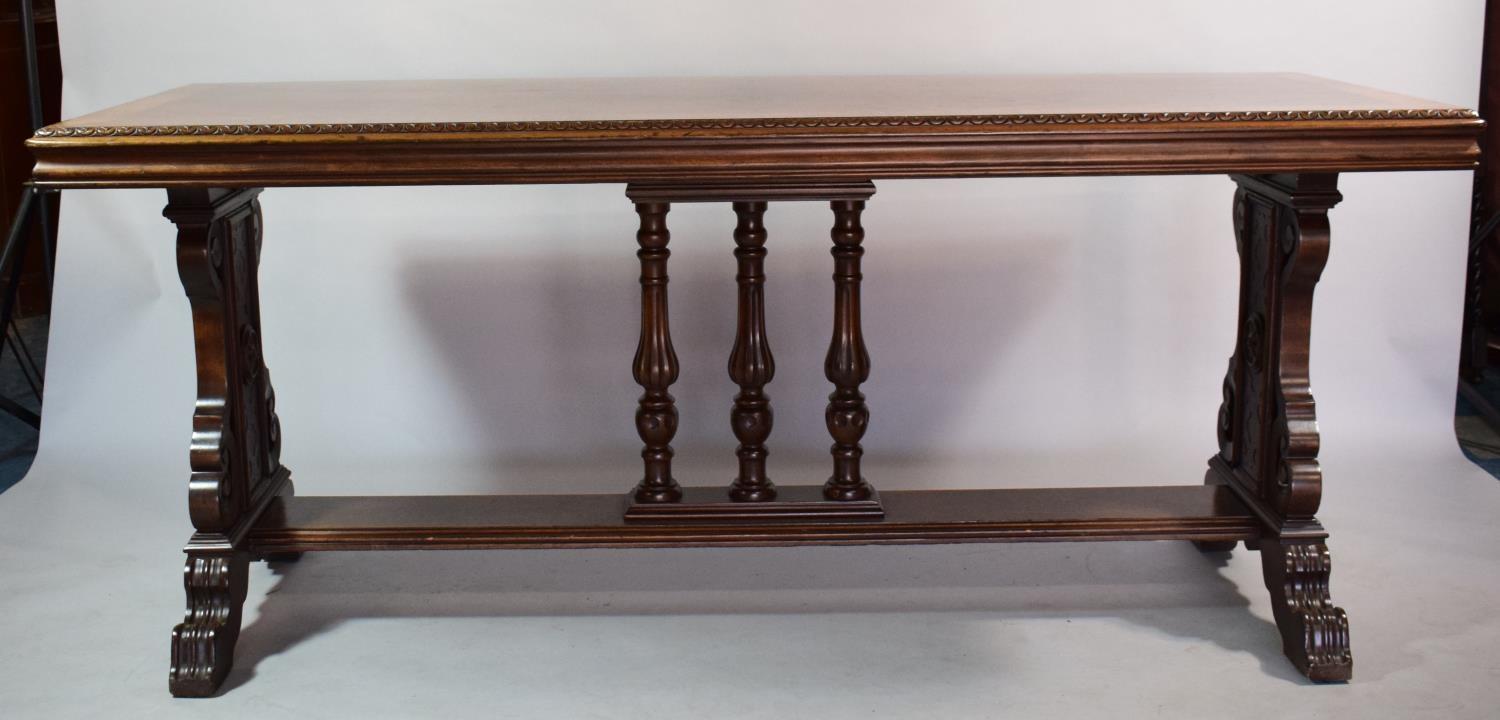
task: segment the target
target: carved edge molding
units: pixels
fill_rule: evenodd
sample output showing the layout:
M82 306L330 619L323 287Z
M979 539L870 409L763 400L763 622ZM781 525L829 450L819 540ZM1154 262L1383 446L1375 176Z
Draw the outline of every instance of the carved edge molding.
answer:
M679 130L802 129L886 127L941 127L1158 124L1165 123L1341 121L1374 120L1477 120L1478 114L1470 109L1244 111L924 116L837 117L823 118L675 119L631 120L341 123L309 124L219 124L139 126L48 126L35 131L38 138L161 136L403 134L444 133L503 133Z

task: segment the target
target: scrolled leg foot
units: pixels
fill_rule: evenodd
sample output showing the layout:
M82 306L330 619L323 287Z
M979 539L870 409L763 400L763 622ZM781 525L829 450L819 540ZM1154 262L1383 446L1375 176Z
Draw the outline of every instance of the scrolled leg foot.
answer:
M1332 604L1329 588L1331 562L1328 548L1323 541L1298 541L1263 538L1260 544L1265 582L1270 592L1275 620L1283 640L1284 653L1302 673L1315 682L1336 682L1349 680L1353 674L1348 621L1344 610Z
M1210 461L1209 482L1224 483L1264 521L1264 535L1245 541L1248 548L1261 551L1263 571L1286 656L1310 679L1321 682L1349 680L1352 671L1347 618L1343 610L1333 605L1329 593L1330 560L1324 533L1315 516L1321 502L1322 472L1317 458L1320 438L1308 371L1313 292L1328 258L1330 236L1327 212L1341 200L1334 174L1237 175L1233 212L1235 234L1241 267L1237 340L1222 387L1223 398L1217 420L1219 451Z
M233 653L240 629L242 610L248 587L248 560L242 552L225 555L208 555L190 554L186 564L184 581L187 597L187 608L184 622L173 628L169 689L176 697L206 697L214 695L227 676L233 661Z
M729 497L736 502L768 502L776 499L777 491L766 470L767 442L775 418L764 387L774 378L775 366L766 333L764 301L766 243L767 235L763 219L767 206L766 202L734 202L733 207L738 219L734 235L736 247L738 298L736 337L728 363L729 377L740 387L731 414L731 427L739 443L736 453L740 468L729 490Z

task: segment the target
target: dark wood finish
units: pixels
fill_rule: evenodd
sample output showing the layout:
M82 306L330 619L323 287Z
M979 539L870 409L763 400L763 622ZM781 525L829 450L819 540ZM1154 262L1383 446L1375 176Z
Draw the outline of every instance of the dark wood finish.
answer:
M740 201L732 203L738 222L734 232L738 292L736 337L728 362L729 377L740 387L731 412L731 427L739 445L736 451L739 468L729 492L730 499L740 502L758 502L774 500L778 493L766 470L767 441L773 425L773 411L764 388L774 377L775 363L766 334L764 304L765 264L767 232L764 225L765 201Z
M739 500L734 498L732 487L727 497L722 488L696 487L683 488L683 496L679 501L670 503L631 503L626 509L624 519L631 522L732 523L748 519L765 521L814 520L827 522L880 520L884 515L883 505L875 494L861 501L830 501L825 497L821 486L794 485L777 488L773 498L758 500Z
M1224 385L1218 425L1220 452L1211 460L1208 482L1229 485L1266 526L1266 535L1257 540L1278 626L1287 655L1309 678L1320 681L1348 680L1353 673L1345 611L1334 606L1328 593L1329 553L1324 541L1328 535L1314 516L1321 501L1322 473L1317 458L1319 438L1308 370L1313 291L1329 255L1328 210L1341 200L1334 174L1272 176L1235 176L1234 226L1241 262L1239 333Z
M1234 208L1235 230L1241 261L1239 335L1224 384L1218 426L1220 449L1218 456L1236 484L1278 521L1276 530L1293 530L1313 518L1321 499L1321 471L1317 459L1319 439L1308 374L1309 344L1313 292L1327 259L1329 243L1327 211L1341 199L1333 174L1294 176L1238 176Z
M1275 74L1188 74L795 78L625 78L194 85L48 127L31 140L39 182L54 187L251 187L293 185L394 185L447 183L860 181L887 178L1169 173L1287 172L1472 168L1479 152L1474 136L1482 125L1470 110L1308 76Z
M1329 592L1331 561L1327 545L1322 541L1269 536L1258 540L1265 583L1271 595L1273 615L1282 636L1284 652L1294 665L1312 680L1320 682L1348 681L1352 676L1352 655L1350 649L1349 626L1345 610L1334 605Z
M190 450L189 515L197 531L189 542L186 585L189 606L185 621L174 629L170 690L179 697L212 695L228 671L239 628L240 606L245 597L246 558L241 546L247 530L276 495L292 493L288 470L280 464L280 423L275 410L275 396L261 351L257 271L262 238L262 219L256 190L206 190L170 189L164 215L178 226L177 255L179 274L192 308L197 364L198 386Z
M642 301L640 338L633 365L634 380L644 388L636 415L637 431L645 445L642 451L644 474L634 492L635 501L643 503L675 502L681 498L681 491L671 474L672 449L670 443L676 432L679 417L675 402L668 389L678 378L680 365L670 338L667 291L668 280L667 267L670 251L667 247L670 237L666 222L668 203L642 202L635 204L641 227L637 234L641 272Z
M626 547L747 546L958 543L1012 541L1246 539L1258 536L1261 524L1227 487L1187 486L1030 489L885 491L881 496L887 517L883 521L827 522L820 518L797 521L756 521L655 524L624 521L620 512L627 499L611 494L559 495L358 497L296 497L279 499L268 510L247 539L246 547L256 552L343 550ZM751 511L760 503L735 504Z
M649 201L678 203L726 202L821 201L844 200L868 200L877 190L871 181L807 182L787 181L765 182L667 184L653 183L632 183L627 186L626 196L634 202L645 202Z
M1304 76L1274 75L1032 77L637 79L192 86L47 128L32 139L40 182L51 187L168 187L167 215L178 227L179 270L193 310L198 378L191 458L187 617L174 633L171 688L178 695L211 695L229 671L245 590L245 562L313 550L707 546L1093 540L1188 540L1219 551L1242 541L1259 552L1287 657L1314 681L1343 680L1352 674L1347 619L1329 596L1328 534L1317 520L1322 478L1308 361L1312 295L1328 251L1327 211L1338 201L1338 171L1473 168L1482 123L1468 110ZM643 476L632 495L294 498L287 469L281 465L274 397L261 354L256 269L260 247L259 186L623 181L640 217L641 333L633 370L643 391L635 418L643 445ZM1200 172L1235 174L1235 229L1241 261L1238 334L1219 415L1219 446L1203 486L886 492L877 499L859 469L869 412L860 389L871 367L860 324L861 211L876 178ZM740 303L729 373L741 388L731 416L741 462L734 488L679 488L670 468L678 413L669 389L680 372L668 325L666 216L672 202L734 202ZM834 470L825 486L772 486L765 459L772 414L765 389L773 374L763 307L766 202L824 200L833 207L834 327L824 371L834 387L826 413Z
M870 414L859 385L869 379L870 360L863 337L860 313L861 258L864 233L860 218L865 202L858 200L836 200L830 203L836 219L832 230L835 292L833 336L825 359L825 376L835 386L825 413L825 420L834 442L831 448L833 473L825 484L824 493L829 500L857 501L869 499L873 491L861 473L860 461L864 451L859 443L867 428Z
M679 498L663 501L637 499L626 508L625 519L644 522L734 522L749 517L765 520L800 520L817 517L830 522L877 519L884 515L878 496L872 491L860 499L826 498L821 487L793 486L779 489L770 480L766 465L767 441L774 417L764 387L774 377L774 365L764 324L764 262L766 237L764 214L770 201L798 201L863 202L875 193L873 182L795 182L761 183L628 184L625 195L638 205L686 202L730 202L738 218L735 231L738 302L736 339L727 364L730 376L741 388L731 411L731 428L738 441L739 473L727 492L687 487Z

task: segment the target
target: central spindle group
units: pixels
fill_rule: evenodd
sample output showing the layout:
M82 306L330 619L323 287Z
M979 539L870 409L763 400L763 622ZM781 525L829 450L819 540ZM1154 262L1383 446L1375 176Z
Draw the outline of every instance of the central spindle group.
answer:
M643 476L633 492L632 511L648 517L707 518L712 517L837 515L880 517L878 498L861 473L862 441L870 416L860 385L869 378L870 361L861 330L860 295L863 230L861 216L865 202L875 191L873 183L853 183L751 186L737 185L631 185L626 189L640 219L638 237L642 295L640 336L633 367L635 381L643 387L636 414L637 430L643 442ZM679 417L669 388L679 376L679 363L670 336L668 301L669 230L665 219L673 202L730 202L737 218L734 234L738 294L736 336L728 361L728 375L739 387L730 414L731 428L737 440L738 474L725 493L709 495L688 487L688 498L671 473L674 439ZM832 241L834 294L833 331L825 362L825 375L834 387L824 416L832 439L832 473L818 493L806 488L777 488L767 473L767 443L775 418L766 389L775 374L775 361L767 337L764 302L766 244L768 235L763 219L769 200L816 200L829 202L833 212Z

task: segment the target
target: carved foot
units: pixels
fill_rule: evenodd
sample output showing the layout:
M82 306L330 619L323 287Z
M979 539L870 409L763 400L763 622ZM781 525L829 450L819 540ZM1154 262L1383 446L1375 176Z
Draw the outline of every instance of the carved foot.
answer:
M1265 582L1270 591L1275 619L1283 640L1284 652L1303 674L1315 682L1348 681L1352 675L1352 658L1350 649L1348 621L1344 610L1333 605L1329 592L1330 556L1327 546L1321 540L1307 541L1282 540L1266 537L1260 541Z
M240 629L242 608L247 593L248 559L242 552L229 555L188 555L184 581L187 597L187 608L184 622L176 626L172 633L172 649L169 685L171 693L178 697L210 697L216 692L227 676L232 664L234 649Z

